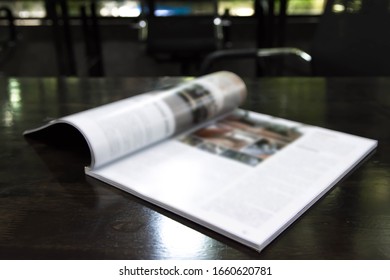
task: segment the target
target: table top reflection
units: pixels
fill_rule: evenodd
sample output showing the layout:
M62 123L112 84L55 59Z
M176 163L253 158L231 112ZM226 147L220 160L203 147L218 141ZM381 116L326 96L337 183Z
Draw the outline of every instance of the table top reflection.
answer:
M0 259L390 259L390 78L276 78L246 79L249 95L243 108L297 121L376 139L380 143L375 153L327 194L261 252L257 252L198 225L117 189L84 175L84 166L88 163L84 155L39 143L28 143L22 135L24 130L36 127L50 120L137 94L179 83L189 78L178 77L156 78L0 78Z

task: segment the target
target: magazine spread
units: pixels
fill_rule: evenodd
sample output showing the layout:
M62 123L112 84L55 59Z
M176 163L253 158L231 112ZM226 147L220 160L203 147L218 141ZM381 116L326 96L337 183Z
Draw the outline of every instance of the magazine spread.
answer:
M128 192L260 251L350 171L376 147L377 141L326 129L307 125L254 112L237 109L246 96L246 86L239 77L229 72L217 72L188 82L168 90L143 94L69 116L53 121L43 127L25 132L27 136L52 126L65 123L75 127L85 137L91 152L91 165L85 168L86 174Z

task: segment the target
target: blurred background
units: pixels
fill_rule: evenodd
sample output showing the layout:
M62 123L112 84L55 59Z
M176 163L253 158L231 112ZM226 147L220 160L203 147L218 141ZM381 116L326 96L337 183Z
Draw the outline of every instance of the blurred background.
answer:
M67 76L163 76L197 75L202 72L201 65L206 56L215 51L284 47L288 46L310 52L315 32L324 9L326 0L219 0L212 1L200 0L195 1L183 0L99 0L93 1L75 0L2 0L0 6L0 75L20 77ZM231 60L228 65L244 76L261 75L312 75L310 67L293 58L291 64L284 58L283 67L259 69L259 65L255 66ZM346 9L345 1L340 0L334 4L333 9L342 11Z

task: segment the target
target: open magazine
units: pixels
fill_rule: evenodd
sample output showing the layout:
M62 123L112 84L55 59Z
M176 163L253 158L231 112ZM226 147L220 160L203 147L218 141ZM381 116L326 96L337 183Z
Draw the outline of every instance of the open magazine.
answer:
M24 132L27 137L54 127L63 128L71 126L78 130L85 138L91 152L91 163L85 170L86 174L137 196L260 251L369 154L377 145L377 141L326 129L307 125L254 112L237 109L246 96L246 86L239 77L229 72L217 72L182 84L170 89L143 94L55 120L42 127Z

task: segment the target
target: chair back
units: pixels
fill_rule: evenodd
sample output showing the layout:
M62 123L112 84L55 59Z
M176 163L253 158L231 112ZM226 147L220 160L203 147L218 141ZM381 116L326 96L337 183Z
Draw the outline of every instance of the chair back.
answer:
M152 55L166 54L185 57L186 56L192 56L200 54L204 54L218 49L221 42L220 33L220 28L217 23L214 16L175 16L173 17L149 17L147 24L147 38L146 40L147 52Z

